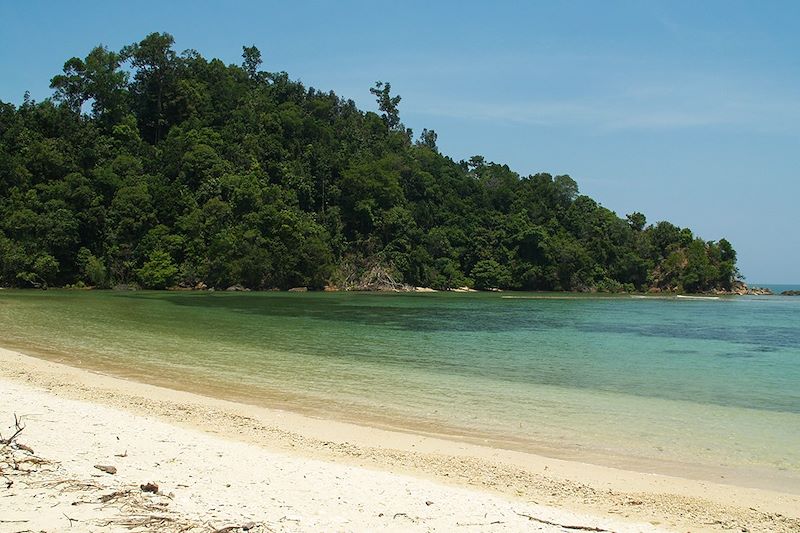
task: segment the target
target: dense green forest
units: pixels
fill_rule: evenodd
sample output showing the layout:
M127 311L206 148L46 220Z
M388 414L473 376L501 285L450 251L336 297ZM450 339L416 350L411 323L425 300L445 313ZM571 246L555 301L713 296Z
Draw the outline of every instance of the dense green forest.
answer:
M580 193L573 178L542 173L525 176L478 156L458 162L437 151L437 133L426 129L417 137L400 121L398 97L387 82L371 87L379 112L360 111L352 100L304 86L284 73L261 71L261 53L254 47L243 47L242 65L226 65L218 59L207 60L194 50L176 53L171 35L155 33L117 52L98 46L83 59L72 57L52 80L53 97L37 103L26 96L21 106L0 102L0 286L136 286L152 288L207 286L221 288L237 285L254 289L309 287L365 288L401 284L442 289L460 287L538 290L646 290L652 288L692 292L731 288L737 277L736 254L728 241L708 242L666 221L649 226L641 212L622 218Z

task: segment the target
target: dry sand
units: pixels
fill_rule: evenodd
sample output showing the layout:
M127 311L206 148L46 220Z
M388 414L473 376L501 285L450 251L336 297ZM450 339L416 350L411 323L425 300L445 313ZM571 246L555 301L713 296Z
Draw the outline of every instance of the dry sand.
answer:
M118 530L211 531L238 526L230 531L303 531L422 530L455 531L579 531L583 528L618 531L800 531L800 495L775 492L616 469L307 417L290 412L250 406L120 379L0 349L0 433L7 439L14 430L14 413L21 416L25 427L16 441L32 447L35 453L6 446L0 459L0 531L114 531ZM158 494L144 493L139 486L152 481L160 486ZM95 465L116 467L116 474L102 473Z

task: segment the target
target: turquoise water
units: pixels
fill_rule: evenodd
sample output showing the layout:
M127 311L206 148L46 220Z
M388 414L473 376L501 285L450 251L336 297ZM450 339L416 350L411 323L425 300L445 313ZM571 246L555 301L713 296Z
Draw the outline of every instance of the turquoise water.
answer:
M175 293L155 292L0 291L0 344L148 381L259 404L294 408L318 416L362 421L409 430L436 433L560 457L798 491L800 486L800 297L745 297L704 300L615 297L557 297L529 294Z

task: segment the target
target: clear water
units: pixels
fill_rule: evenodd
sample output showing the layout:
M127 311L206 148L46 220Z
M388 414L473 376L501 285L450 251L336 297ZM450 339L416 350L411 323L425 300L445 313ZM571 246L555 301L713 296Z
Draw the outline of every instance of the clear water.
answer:
M259 404L294 408L313 415L361 421L415 431L435 433L568 458L800 492L800 297L745 297L704 300L615 297L558 297L528 294L179 293L154 292L0 291L0 345L155 383Z

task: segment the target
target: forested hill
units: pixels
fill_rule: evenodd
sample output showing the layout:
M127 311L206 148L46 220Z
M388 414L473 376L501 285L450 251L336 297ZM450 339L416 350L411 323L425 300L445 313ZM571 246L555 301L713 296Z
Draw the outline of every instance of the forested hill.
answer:
M470 287L536 290L645 290L652 287L691 292L730 288L736 276L735 253L728 241L708 242L666 221L649 226L640 212L622 218L580 193L573 178L542 173L525 177L479 156L458 162L438 152L435 132L426 129L417 137L402 124L398 111L400 99L386 82L372 87L380 113L359 111L352 100L304 86L284 73L261 71L261 53L254 47L244 47L243 65L226 65L218 59L207 60L194 50L176 53L171 35L155 33L117 52L98 46L83 59L72 57L52 80L53 97L42 102L0 103L0 286L133 285L149 288L204 285L220 288L238 285L254 289L337 286L351 288L390 282L437 288Z

